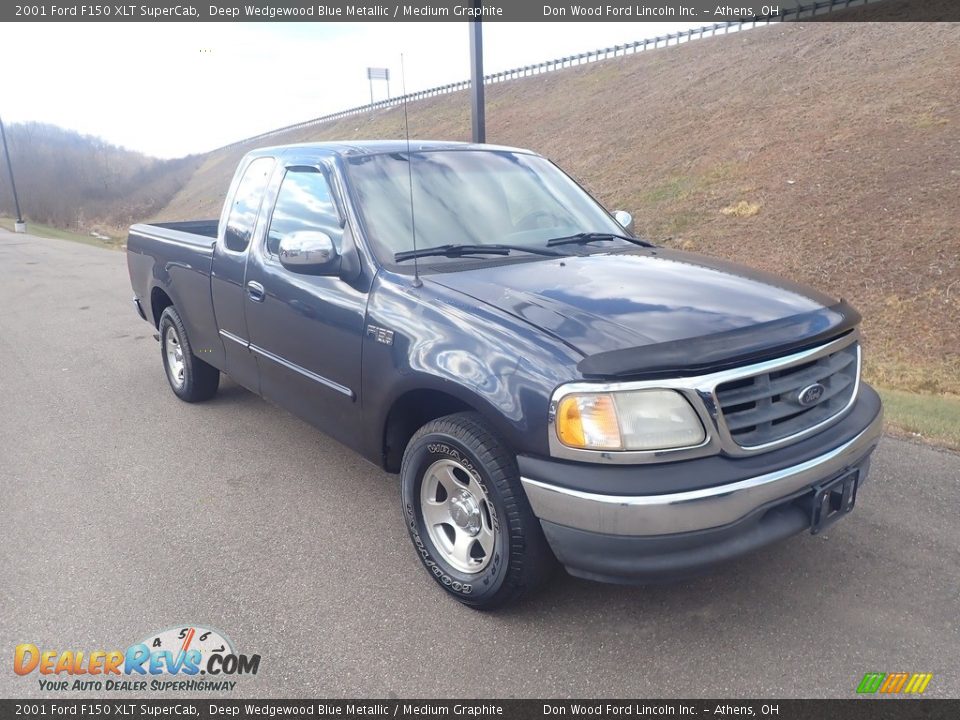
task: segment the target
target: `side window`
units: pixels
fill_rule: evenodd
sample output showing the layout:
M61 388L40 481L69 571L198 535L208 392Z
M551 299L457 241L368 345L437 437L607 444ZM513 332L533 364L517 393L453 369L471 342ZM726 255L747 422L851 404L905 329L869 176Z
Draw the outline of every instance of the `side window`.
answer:
M288 169L280 186L267 237L266 250L273 255L278 255L280 241L284 236L294 232L308 230L321 231L330 236L335 246L340 249L343 231L333 197L331 188L325 175L315 168L303 167Z
M261 202L274 162L273 158L264 157L254 160L247 168L236 190L224 233L224 243L230 251L241 252L246 249L250 241L256 222Z

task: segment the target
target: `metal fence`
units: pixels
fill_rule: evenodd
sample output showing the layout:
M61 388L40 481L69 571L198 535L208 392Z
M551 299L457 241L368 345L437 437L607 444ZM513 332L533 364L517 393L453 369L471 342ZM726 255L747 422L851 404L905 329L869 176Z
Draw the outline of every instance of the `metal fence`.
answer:
M700 39L741 31L777 22L801 20L841 9L879 2L883 0L819 0L783 10L777 17L757 17L735 21L711 24L700 27L590 51L490 74L484 76L484 85L491 85L599 61L677 45ZM280 134L375 111L399 106L406 102L411 102L470 89L471 80L463 80L343 110L273 130L223 146L216 150L223 150L261 141Z

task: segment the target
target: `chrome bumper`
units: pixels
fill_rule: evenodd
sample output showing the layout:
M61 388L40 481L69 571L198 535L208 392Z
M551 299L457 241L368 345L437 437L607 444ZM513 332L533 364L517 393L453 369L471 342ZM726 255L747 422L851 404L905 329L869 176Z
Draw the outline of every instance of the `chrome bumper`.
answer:
M603 495L568 489L524 477L522 482L535 515L542 520L581 530L612 535L631 536L652 536L691 532L724 526L734 522L765 506L787 498L837 474L856 463L874 449L882 432L882 410L866 428L850 440L826 453L794 466L724 485L671 494L636 496Z

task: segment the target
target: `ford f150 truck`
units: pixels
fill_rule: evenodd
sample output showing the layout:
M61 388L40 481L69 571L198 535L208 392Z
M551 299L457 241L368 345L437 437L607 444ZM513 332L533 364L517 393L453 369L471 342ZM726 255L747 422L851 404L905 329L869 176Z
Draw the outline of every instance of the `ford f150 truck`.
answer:
M456 143L381 141L277 147L249 152L235 174L219 220L132 226L126 252L137 311L158 329L163 367L174 394L189 403L213 397L221 373L305 420L400 478L400 508L417 556L442 589L469 606L488 609L514 600L545 581L557 560L572 574L602 581L639 583L691 574L803 531L818 532L853 508L882 429L881 402L860 377L859 314L845 302L776 277L723 261L651 245L633 234L628 212L610 214L556 165L528 150Z

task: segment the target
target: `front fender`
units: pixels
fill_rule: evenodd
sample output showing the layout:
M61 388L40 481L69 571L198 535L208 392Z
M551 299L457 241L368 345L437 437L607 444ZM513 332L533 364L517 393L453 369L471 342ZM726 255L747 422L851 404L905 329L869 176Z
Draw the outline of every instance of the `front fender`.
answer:
M576 363L582 356L523 321L427 280L419 288L413 286L407 277L380 273L370 300L363 349L363 396L367 446L371 457L379 457L382 447L384 426L395 401L414 390L433 390L447 394L478 411L499 431L515 452L547 456L547 413L551 394L558 384L576 378ZM380 329L392 334L389 345Z

